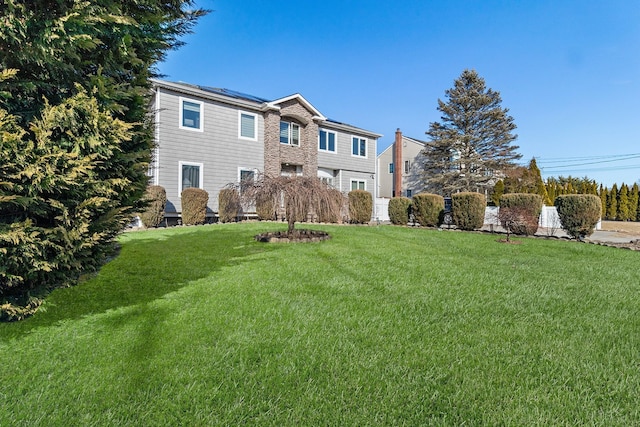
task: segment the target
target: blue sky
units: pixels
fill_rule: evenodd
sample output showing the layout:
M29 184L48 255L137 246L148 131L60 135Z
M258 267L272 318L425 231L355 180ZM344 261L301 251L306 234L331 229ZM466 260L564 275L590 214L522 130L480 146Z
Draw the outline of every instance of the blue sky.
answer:
M214 10L200 21L193 34L182 39L188 44L170 54L158 68L170 80L226 88L273 99L299 92L327 117L385 135L378 141L378 153L391 144L397 127L407 136L424 140L430 123L441 119L436 105L464 69L474 69L485 79L487 86L501 93L503 104L514 118L523 164L535 156L544 176L585 176L608 185L640 181L640 0L577 1L417 0L398 1L334 0L199 0L199 6Z

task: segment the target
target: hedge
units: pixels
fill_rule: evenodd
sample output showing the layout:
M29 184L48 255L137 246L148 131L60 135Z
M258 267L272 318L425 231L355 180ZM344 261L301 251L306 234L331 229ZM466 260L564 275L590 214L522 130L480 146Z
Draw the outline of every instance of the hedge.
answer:
M146 194L145 192L144 200L148 203L146 209L140 214L140 218L145 227L149 228L158 226L164 219L164 215L167 198L165 188L158 185L152 185L147 187Z
M485 196L479 193L469 192L464 192L460 193L452 194L452 212L453 222L457 228L464 230L472 230L481 228L483 226L486 207L486 200Z
M433 227L439 225L439 220L444 210L444 198L439 195L427 193L422 193L414 196L412 202L412 210L415 220L423 226Z
M558 196L555 200L554 204L557 209L558 215L560 219L562 228L571 236L579 240L583 240L586 237L591 235L601 217L601 201L598 196L590 194L571 194Z
M371 193L364 190L353 190L348 193L349 205L349 215L352 223L361 224L366 224L370 222L372 215L373 201Z
M220 190L218 196L218 213L220 222L224 223L236 221L240 215L242 210L239 193L236 189L225 188Z
M189 225L204 224L206 217L206 212L209 195L205 190L197 188L187 188L181 193L182 207L182 223L185 225Z
M501 196L499 200L499 218L502 226L508 229L515 234L526 235L531 235L535 234L538 228L540 214L542 210L543 198L537 194L515 193L508 193Z
M409 216L411 208L411 199L404 197L398 197L390 199L388 207L388 212L391 223L397 225L406 225L409 221Z

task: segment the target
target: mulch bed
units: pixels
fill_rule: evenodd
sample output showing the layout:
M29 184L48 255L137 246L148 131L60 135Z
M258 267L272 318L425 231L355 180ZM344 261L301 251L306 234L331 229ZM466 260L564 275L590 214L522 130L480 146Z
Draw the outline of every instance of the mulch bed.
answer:
M282 231L262 233L255 236L256 240L261 242L280 243L295 243L318 242L329 239L331 236L326 232L317 230L297 229L290 233L286 231Z

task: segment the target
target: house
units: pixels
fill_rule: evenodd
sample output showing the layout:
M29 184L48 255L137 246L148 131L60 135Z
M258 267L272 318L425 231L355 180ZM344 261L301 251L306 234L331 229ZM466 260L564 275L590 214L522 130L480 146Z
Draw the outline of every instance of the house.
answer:
M422 173L422 166L420 153L424 148L427 142L404 136L398 128L395 134L394 142L377 157L378 169L378 197L383 198L389 198L403 196L411 198L414 195L422 191L423 187L421 175Z
M345 193L354 189L366 190L376 197L376 142L382 135L327 118L299 93L274 100L265 99L230 90L162 80L152 80L154 93L151 109L155 112L156 132L156 147L150 170L150 184L163 186L167 194L166 217L178 218L181 211L180 197L183 190L190 187L202 188L209 193L208 216L213 217L218 211L218 191L228 184L255 178L259 172L274 176L282 174L317 176Z

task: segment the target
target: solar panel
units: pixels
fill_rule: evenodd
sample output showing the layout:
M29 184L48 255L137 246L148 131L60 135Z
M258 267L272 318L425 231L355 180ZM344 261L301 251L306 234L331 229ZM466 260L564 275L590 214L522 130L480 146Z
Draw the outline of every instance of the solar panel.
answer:
M269 102L269 100L259 97L237 91L232 90L223 88L217 88L205 86L198 86L199 89L209 92L230 97L237 99L242 99L251 101L261 103Z

